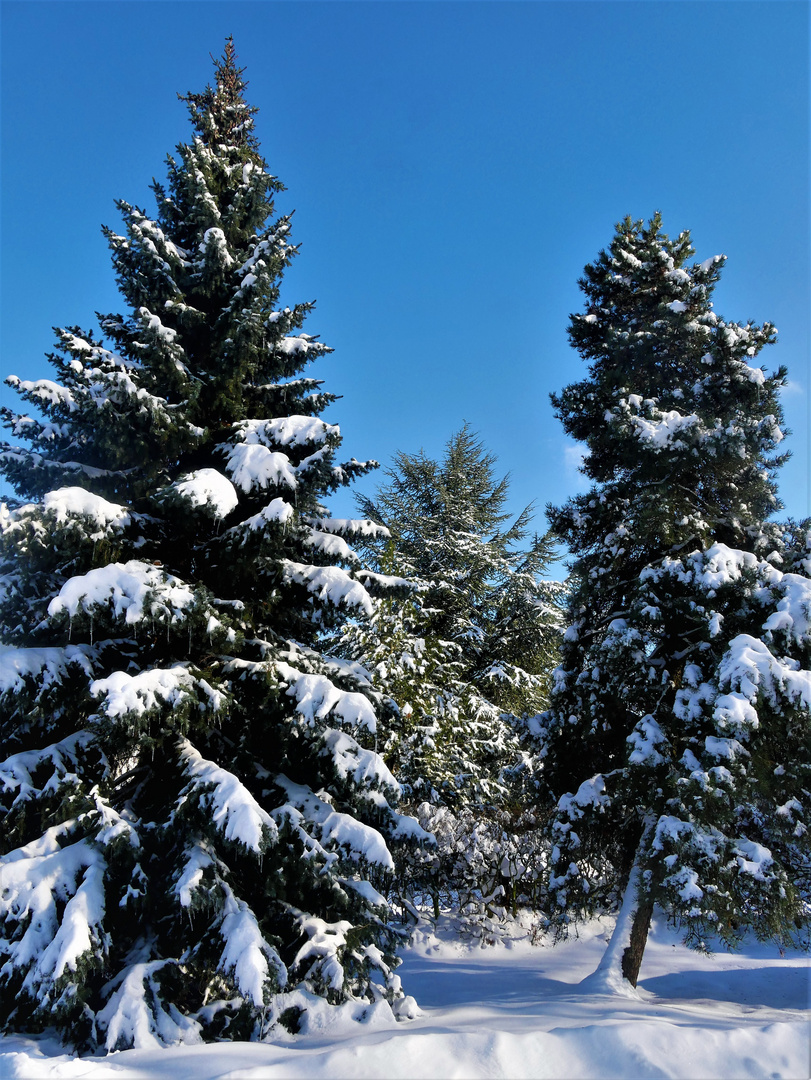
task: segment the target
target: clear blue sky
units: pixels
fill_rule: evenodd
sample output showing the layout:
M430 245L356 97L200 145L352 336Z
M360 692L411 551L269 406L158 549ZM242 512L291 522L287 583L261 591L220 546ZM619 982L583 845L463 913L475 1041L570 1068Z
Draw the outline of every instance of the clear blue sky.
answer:
M729 259L714 304L724 318L775 322L780 342L760 356L767 369L786 363L793 381L784 399L794 459L783 471L781 490L789 514L809 515L809 4L802 2L657 2L192 2L6 2L2 3L2 373L45 377L52 324L94 326L93 312L121 309L99 224L118 226L115 197L152 209L149 180L164 177L164 156L190 135L185 108L175 94L204 87L227 34L232 33L259 113L256 128L271 169L288 185L276 208L295 211L294 236L302 251L286 281L285 301L318 300L308 327L337 349L323 367L328 389L344 395L327 417L342 426L346 456L377 457L385 466L397 449L440 454L448 436L468 420L512 477L512 509L535 500L541 530L545 503L563 501L582 482L547 397L585 370L565 339L569 312L580 310L577 276L610 240L616 220L662 211L667 232L690 228L699 259L723 252ZM334 501L334 512L352 512L351 495Z

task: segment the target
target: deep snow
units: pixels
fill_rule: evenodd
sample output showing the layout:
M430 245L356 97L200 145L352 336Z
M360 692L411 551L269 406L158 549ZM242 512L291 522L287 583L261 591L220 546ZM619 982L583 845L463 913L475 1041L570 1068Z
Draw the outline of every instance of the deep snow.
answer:
M55 1040L6 1037L0 1041L0 1075L6 1080L171 1078L175 1080L298 1080L470 1078L662 1078L759 1078L805 1078L811 1074L810 967L806 953L780 951L772 944L749 942L740 953L697 954L683 947L677 934L660 918L654 921L640 976L638 996L600 996L576 985L596 968L612 926L609 920L590 923L577 938L554 947L518 939L506 946L469 948L447 932L423 937L407 951L399 972L406 992L416 997L423 1013L412 1021L395 1024L380 1011L361 1024L333 1012L320 1031L274 1044L234 1043L121 1052L102 1058L71 1058Z

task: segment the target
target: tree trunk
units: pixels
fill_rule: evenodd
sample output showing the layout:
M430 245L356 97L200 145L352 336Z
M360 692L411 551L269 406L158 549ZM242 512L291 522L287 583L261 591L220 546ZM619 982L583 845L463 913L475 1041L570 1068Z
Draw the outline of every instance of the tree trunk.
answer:
M653 911L653 902L648 898L643 898L639 902L632 924L629 943L623 952L621 964L623 977L636 989L639 972L647 939Z
M651 920L653 904L644 891L642 877L642 865L654 820L652 816L645 821L642 834L629 877L615 928L605 952L596 971L581 982L582 988L595 993L625 994L635 996L637 981Z

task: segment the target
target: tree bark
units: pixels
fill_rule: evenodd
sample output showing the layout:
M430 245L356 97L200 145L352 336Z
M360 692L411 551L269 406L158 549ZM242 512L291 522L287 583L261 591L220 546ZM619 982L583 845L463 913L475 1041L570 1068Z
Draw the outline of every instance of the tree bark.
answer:
M653 910L653 902L646 897L640 900L634 916L630 936L630 942L623 952L621 964L623 977L636 989L640 967L648 936Z
M597 970L579 985L595 993L628 994L635 997L638 976L650 926L653 905L644 888L642 867L655 820L652 814L646 817L635 857L629 875L623 899L614 930Z

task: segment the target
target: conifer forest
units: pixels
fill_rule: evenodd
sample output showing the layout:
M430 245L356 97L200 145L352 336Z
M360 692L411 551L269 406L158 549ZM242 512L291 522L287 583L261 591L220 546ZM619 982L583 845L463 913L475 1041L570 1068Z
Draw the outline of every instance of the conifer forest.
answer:
M448 431L441 456L404 447L356 501L356 518L332 517L330 498L379 466L353 457L324 410L340 413L340 356L329 385L310 370L331 348L311 303L288 296L283 276L298 253L290 216L275 210L284 186L263 156L243 73L230 38L206 89L184 95L190 131L152 187L150 209L119 200L120 231L105 228L122 310L57 330L50 379L8 375L21 411L3 407L0 470L10 492L0 507L0 1014L6 1034L55 1032L79 1054L222 1040L266 1041L306 1034L330 1008L409 1023L420 1007L398 972L400 954L418 930L443 918L465 942L496 944L522 914L555 950L596 917L617 917L591 985L604 994L636 988L655 910L699 952L710 938L733 950L747 937L807 948L811 902L811 522L785 519L776 480L786 457L780 395L788 372L761 366L777 336L770 322L733 322L712 307L725 257L700 258L681 222L626 218L596 238L567 333L582 375L552 396L557 423L583 449L581 492L543 512L508 512L509 478L471 424Z

